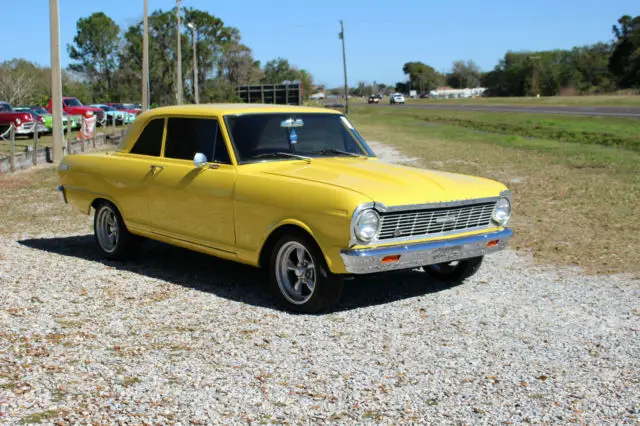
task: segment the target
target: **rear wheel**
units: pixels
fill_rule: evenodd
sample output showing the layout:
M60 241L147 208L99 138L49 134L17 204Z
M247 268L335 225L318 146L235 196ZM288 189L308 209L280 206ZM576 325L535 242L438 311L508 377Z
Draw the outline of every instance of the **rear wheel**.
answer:
M111 203L104 201L95 206L96 211L94 218L94 231L97 244L105 257L114 260L121 260L132 256L139 246L140 238L130 233L127 229L121 215L116 207Z
M431 277L443 282L448 283L460 282L473 275L479 270L483 260L483 256L473 258L430 265L424 267L425 272Z
M282 237L273 247L270 259L270 277L272 289L280 305L288 310L301 313L319 313L327 310L336 304L340 297L343 286L343 279L339 276L332 274L329 270L322 254L316 243L304 234L290 234Z

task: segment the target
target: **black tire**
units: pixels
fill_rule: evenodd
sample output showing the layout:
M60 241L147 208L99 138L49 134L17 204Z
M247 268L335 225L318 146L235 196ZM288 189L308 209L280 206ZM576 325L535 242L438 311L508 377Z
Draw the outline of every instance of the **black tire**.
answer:
M426 266L424 268L425 272L431 277L445 283L453 283L460 282L474 275L479 269L483 260L483 256L473 258Z
M94 225L94 234L98 247L104 256L111 260L122 260L133 257L143 239L130 233L125 225L121 215L116 207L112 203L105 201L101 201L95 206ZM109 232L115 230L115 237L111 238Z
M292 233L282 236L274 245L270 254L268 267L271 289L278 303L285 309L296 313L314 314L326 311L335 305L338 301L342 292L344 281L342 277L331 273L319 248L313 240L303 233ZM313 278L313 291L305 284L300 283L300 295L295 294L295 286L288 285L294 280L298 283L304 279L309 280ZM297 260L296 271L286 270L286 260L293 260L291 256ZM309 264L309 259L313 267L312 277L302 264ZM298 247L303 247L306 251L302 259L297 257ZM295 254L288 250L296 250Z

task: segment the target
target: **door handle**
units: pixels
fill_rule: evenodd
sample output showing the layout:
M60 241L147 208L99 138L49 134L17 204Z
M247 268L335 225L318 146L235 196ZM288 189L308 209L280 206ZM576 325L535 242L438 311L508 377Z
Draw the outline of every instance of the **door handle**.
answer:
M150 168L153 174L155 174L155 173L163 170L164 168L164 166L155 165L151 165Z

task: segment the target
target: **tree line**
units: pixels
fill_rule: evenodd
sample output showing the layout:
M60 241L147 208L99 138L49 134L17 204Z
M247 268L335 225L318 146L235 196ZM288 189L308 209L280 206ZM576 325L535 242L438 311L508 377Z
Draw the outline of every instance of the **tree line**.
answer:
M424 93L442 86L449 86L455 88L486 87L489 96L551 96L559 94L582 94L611 92L619 89L640 88L640 16L632 17L625 14L613 28L614 40L565 50L560 49L547 51L525 52L507 52L492 71L484 72L472 61L455 61L450 72L439 72L430 66L421 62L408 62L404 64L403 71L409 80L395 84L397 91L407 92L412 89Z
M201 102L237 101L235 89L239 84L272 83L276 84L286 80L300 80L307 95L313 90L313 77L309 72L291 65L286 59L277 58L262 64L253 57L251 49L243 43L238 29L227 25L219 18L197 8L183 8L181 12L182 78L185 103L194 102L192 55L194 33L185 25L190 22L196 27L195 36L200 97ZM85 103L104 102L137 102L141 97L143 24L141 20L124 31L108 16L101 11L77 20L77 32L72 43L67 48L71 64L63 73L63 93L67 96L75 96ZM176 9L167 11L156 10L149 17L149 88L152 105L166 105L176 103L176 78L177 36ZM0 99L19 105L44 103L50 95L50 69L22 59L14 59L0 63Z

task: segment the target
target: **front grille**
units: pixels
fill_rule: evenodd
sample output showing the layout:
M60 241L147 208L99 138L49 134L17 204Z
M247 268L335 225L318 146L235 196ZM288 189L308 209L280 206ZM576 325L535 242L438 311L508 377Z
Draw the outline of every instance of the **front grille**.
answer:
M464 232L466 230L489 227L491 223L491 216L496 202L489 202L462 206L405 212L381 214L381 227L378 239L383 240L407 237L426 236L456 231Z

